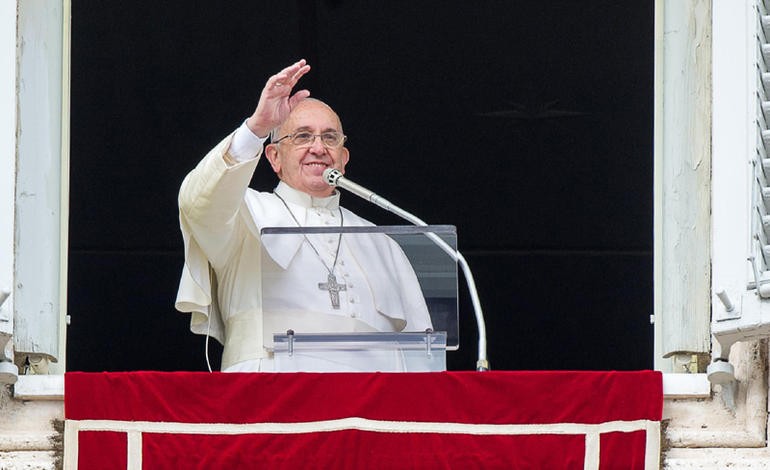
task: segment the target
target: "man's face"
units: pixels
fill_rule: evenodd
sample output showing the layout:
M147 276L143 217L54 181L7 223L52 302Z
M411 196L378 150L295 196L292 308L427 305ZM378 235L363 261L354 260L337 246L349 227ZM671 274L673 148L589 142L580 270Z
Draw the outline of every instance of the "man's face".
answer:
M326 168L335 168L343 173L349 158L349 151L343 146L333 148L325 147L319 136L309 144L298 146L293 144L290 139L286 139L277 144L271 144L266 147L265 153L273 169L282 181L294 188L315 197L325 197L333 194L333 188L325 182L322 175ZM317 101L307 100L300 103L292 112L281 128L278 138L299 132L306 132L316 135L332 131L342 133L341 124L337 115L326 105Z

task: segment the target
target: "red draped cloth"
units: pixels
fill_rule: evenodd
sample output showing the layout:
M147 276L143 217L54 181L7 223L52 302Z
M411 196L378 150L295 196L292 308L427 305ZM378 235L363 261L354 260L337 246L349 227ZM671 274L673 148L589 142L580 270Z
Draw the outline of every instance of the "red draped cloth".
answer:
M493 372L391 373L170 373L148 372L116 373L66 373L65 378L65 460L69 468L92 469L195 469L241 468L460 469L614 469L659 468L662 379L659 372Z

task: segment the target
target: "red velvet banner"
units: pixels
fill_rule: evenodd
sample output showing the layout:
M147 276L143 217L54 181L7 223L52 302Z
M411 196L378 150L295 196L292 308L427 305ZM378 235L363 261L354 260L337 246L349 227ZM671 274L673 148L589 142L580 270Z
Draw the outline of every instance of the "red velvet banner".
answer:
M591 468L612 469L657 468L659 445L659 423L662 413L662 384L659 372L501 372L387 373L272 373L250 374L137 372L133 373L68 373L65 377L65 411L69 441L76 449L64 448L69 463L77 462L78 468L439 468Z

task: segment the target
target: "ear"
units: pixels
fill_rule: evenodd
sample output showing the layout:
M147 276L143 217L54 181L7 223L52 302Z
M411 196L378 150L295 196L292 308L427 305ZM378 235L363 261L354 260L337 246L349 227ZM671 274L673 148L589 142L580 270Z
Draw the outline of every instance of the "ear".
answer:
M345 167L349 160L349 150L345 147L343 147L341 151L340 160L341 165L340 169L341 173L345 174Z
M273 170L276 174L280 175L281 165L277 145L273 144L270 144L265 147L265 155L269 162Z

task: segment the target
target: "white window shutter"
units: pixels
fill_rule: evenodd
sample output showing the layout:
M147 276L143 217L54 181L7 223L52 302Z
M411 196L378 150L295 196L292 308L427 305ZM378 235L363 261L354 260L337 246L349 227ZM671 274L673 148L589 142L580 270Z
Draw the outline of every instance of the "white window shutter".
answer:
M707 2L669 0L655 5L665 4L656 16L655 125L655 240L654 247L656 368L667 370L676 366L680 359L709 354L711 343L709 310L711 282L710 271L710 220L711 148L710 89L711 61L709 16L711 7Z
M60 355L60 319L63 313L62 264L67 249L61 242L67 234L63 229L62 207L66 207L66 200L62 196L62 120L63 4L57 2L19 2L18 7L18 39L24 46L19 49L18 64L19 82L24 85L18 87L18 151L16 185L16 252L14 298L16 317L14 321L15 356L28 356L31 360L46 359L56 362Z
M16 2L0 2L0 107L3 111L0 115L0 384L15 382L18 371L13 363L12 350L13 320L13 299L11 294L14 283L13 273L14 261L14 224L16 155Z
M733 2L726 0L713 0L713 117L712 139L713 143L712 242L712 333L719 346L714 352L714 361L709 368L709 380L719 383L734 380L732 366L728 363L730 348L735 342L770 337L770 74L768 67L770 60L770 18L765 1Z
M757 131L756 152L751 162L752 175L750 184L751 204L751 237L749 253L749 259L751 263L752 275L747 284L747 288L756 290L761 299L770 298L770 180L770 158L768 158L770 146L770 94L770 73L767 66L770 61L770 44L767 39L770 35L770 17L765 9L764 2L759 1L757 5L758 11L758 18L756 30L757 49L756 70L756 115Z

